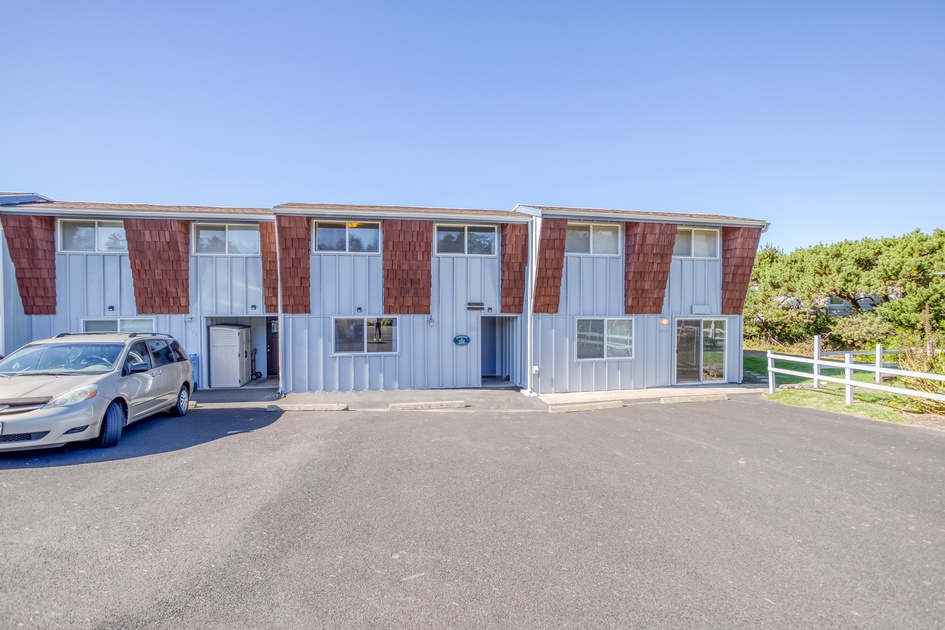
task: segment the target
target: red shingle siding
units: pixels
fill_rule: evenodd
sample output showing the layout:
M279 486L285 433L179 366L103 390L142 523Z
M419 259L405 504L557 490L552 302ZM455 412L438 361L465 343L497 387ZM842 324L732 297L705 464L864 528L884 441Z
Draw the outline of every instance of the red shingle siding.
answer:
M56 311L56 261L55 218L45 216L12 215L2 214L0 218L8 248L14 265L17 284L25 314L30 315L54 315Z
M502 224L501 229L501 298L500 313L522 313L524 309L524 302L526 286L526 271L528 255L528 224Z
M722 259L723 267L722 290L722 314L729 315L742 315L745 300L751 277L751 273L761 234L761 228L747 228L725 227L722 233Z
M137 314L187 314L189 310L189 222L175 220L125 219L124 224L133 281Z
M420 220L384 220L383 225L383 246L384 312L388 314L429 314L431 310L433 222Z
M565 254L565 243L567 232L567 219L549 219L543 219L540 238L534 302L534 312L554 314L558 312Z
M276 220L278 229L280 277L282 292L282 304L283 312L289 314L311 314L311 231L308 218L296 216L278 216Z
M274 222L260 222L259 226L263 279L263 287L266 313L278 313L278 271L275 226Z
M660 314L662 310L676 236L676 225L670 224L646 223L631 222L625 224L625 314Z

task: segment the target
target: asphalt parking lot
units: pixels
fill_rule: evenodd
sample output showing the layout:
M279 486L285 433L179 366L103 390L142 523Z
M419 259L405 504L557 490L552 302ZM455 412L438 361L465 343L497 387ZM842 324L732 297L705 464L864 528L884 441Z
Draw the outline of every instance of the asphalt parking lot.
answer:
M569 628L936 628L945 623L945 433L793 408L745 395L722 402L664 405L647 403L584 413L550 414L539 409L469 409L425 412L372 411L305 413L198 409L181 419L159 416L129 428L117 448L0 454L0 628Z

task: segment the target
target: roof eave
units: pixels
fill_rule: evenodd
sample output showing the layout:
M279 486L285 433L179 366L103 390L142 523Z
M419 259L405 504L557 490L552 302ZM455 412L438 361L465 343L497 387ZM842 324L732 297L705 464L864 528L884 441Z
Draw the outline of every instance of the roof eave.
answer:
M274 221L275 217L271 214L255 213L211 212L188 212L169 210L152 209L144 211L134 211L126 209L85 209L49 207L41 204L29 204L21 206L0 207L0 213L19 214L27 214L65 218L97 218L120 219L130 218L153 219L176 219L192 221L207 220L245 221L260 222Z
M621 211L611 212L598 210L560 209L544 209L540 212L542 217L553 218L577 218L587 220L607 220L627 222L666 223L682 225L700 225L720 227L759 227L766 230L770 223L762 220L737 218L738 217L714 217L708 216L702 217L690 215L658 214L651 213L639 214L629 211Z
M438 221L453 221L467 223L522 223L527 222L528 218L511 212L490 214L486 211L475 213L452 211L448 209L418 209L414 211L407 208L392 208L388 210L371 209L345 206L322 208L314 208L289 204L282 204L273 209L275 215L309 216L323 218L366 219L370 218L381 219L420 219Z

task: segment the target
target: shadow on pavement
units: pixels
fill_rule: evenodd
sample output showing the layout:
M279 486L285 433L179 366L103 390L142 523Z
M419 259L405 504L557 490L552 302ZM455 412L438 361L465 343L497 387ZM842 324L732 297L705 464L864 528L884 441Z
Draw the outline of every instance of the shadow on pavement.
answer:
M57 467L128 459L181 450L235 435L254 431L271 425L282 416L282 412L269 412L258 409L234 410L202 410L198 409L181 418L160 414L125 427L119 444L112 448L102 449L87 441L70 443L58 448L0 453L0 470L11 469Z

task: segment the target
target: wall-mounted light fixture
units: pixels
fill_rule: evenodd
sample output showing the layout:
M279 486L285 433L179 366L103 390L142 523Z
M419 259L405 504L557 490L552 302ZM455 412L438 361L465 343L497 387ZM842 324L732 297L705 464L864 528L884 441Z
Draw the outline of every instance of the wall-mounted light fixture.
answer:
M113 312L115 311L115 307L113 305L109 305L107 308L107 309L109 312Z
M493 312L493 308L492 307L488 307L487 310L488 313L492 313Z
M359 306L356 308L356 312L358 313L362 313L363 310L361 306Z
M428 324L430 328L434 327L435 323L435 321L432 315L430 315L428 320Z
M664 326L668 325L669 323L669 318L666 317L662 317L660 320L660 324Z
M252 306L251 304L251 310L255 311L256 309L257 311L257 305L253 304Z
M185 322L190 323L194 322L195 321L195 317L191 315L189 315L185 317Z

